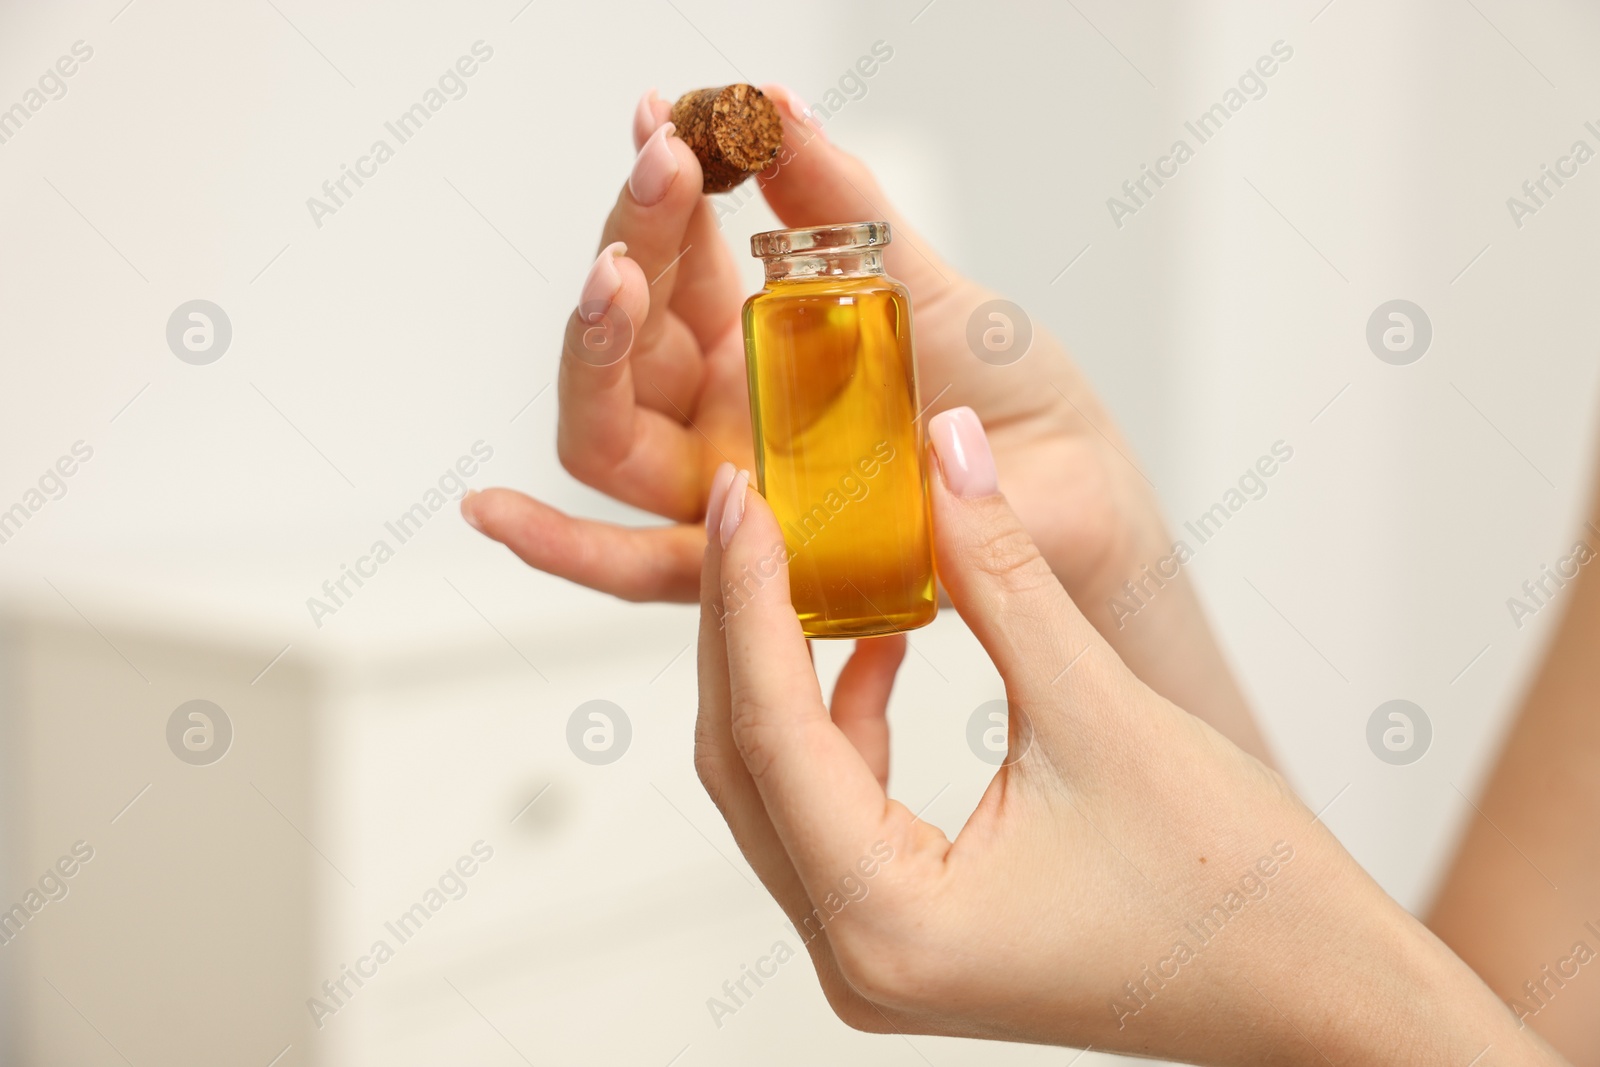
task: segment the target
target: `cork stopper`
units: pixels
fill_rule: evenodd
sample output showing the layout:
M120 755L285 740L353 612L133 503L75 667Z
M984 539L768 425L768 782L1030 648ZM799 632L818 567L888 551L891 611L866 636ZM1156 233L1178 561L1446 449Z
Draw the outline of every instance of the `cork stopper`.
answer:
M703 193L727 192L771 165L783 141L781 121L773 102L752 85L738 84L689 91L672 105L670 120L675 124L677 136L691 148L703 168Z

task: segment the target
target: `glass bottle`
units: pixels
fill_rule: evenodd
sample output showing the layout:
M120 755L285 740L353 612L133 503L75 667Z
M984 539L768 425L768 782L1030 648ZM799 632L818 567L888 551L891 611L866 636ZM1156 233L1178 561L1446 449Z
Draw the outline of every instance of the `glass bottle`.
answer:
M881 250L891 241L889 225L882 221L766 232L752 237L752 253L765 263L765 286L742 307L758 488L778 518L787 550L792 601L807 637L851 638L893 633L927 625L937 612L924 442L913 351L909 295L905 287L884 273Z

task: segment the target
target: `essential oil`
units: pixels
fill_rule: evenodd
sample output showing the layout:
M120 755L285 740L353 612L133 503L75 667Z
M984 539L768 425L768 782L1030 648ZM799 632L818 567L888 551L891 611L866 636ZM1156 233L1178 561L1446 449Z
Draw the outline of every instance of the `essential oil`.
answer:
M930 623L937 609L926 480L927 468L912 342L911 311L907 289L884 274L880 251L891 239L885 222L767 232L752 238L752 250L766 265L766 286L744 304L743 321L759 490L774 512L784 533L793 603L807 637L864 637L913 629Z

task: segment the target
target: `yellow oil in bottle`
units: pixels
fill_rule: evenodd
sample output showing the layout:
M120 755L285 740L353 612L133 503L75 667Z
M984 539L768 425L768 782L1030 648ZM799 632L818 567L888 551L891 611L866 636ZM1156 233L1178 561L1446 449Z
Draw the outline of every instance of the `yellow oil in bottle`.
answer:
M759 489L780 522L788 552L791 595L805 634L810 637L863 637L912 629L930 623L937 609L926 486L926 467L911 335L910 304L905 288L879 272L856 276L772 280L744 305L744 327Z

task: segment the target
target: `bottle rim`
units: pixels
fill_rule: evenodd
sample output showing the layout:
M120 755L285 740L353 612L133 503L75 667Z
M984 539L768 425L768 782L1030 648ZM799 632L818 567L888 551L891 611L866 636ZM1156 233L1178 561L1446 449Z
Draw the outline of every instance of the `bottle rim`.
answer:
M870 221L847 224L785 229L758 233L751 237L751 253L755 258L768 259L819 252L844 252L873 250L889 244L892 238L889 224L885 221Z

